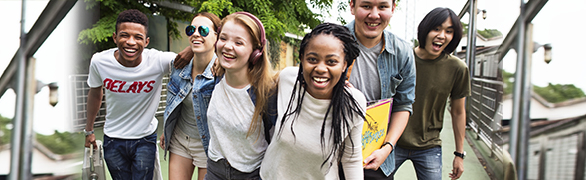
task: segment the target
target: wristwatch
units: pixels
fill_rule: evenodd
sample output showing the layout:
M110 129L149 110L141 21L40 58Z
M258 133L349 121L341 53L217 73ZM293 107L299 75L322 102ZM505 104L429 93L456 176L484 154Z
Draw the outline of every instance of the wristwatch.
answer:
M460 158L464 159L466 155L466 153L464 150L463 153L460 153L456 151L454 151L454 155L458 157L462 157Z
M381 145L380 149L382 149L384 146L389 145L390 145L392 149L391 151L392 153L395 149L394 145L390 142L385 142Z
M83 131L85 135L85 137L90 136L88 135L94 134L94 133L93 129L92 131L86 131L84 128Z

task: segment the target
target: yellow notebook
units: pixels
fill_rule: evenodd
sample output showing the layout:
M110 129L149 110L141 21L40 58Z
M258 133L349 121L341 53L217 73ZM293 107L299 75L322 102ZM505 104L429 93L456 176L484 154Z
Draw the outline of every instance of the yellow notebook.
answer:
M363 126L362 137L362 150L363 160L367 158L374 151L380 148L384 141L386 136L389 120L391 114L392 104L392 98L387 99L383 99L378 102L368 106L366 112L366 120Z

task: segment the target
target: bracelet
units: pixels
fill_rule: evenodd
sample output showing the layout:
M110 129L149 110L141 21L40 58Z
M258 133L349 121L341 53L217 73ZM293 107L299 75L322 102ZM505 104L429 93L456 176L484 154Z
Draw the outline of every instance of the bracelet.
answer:
M382 149L386 144L387 146L387 144L391 146L392 150L391 152L392 152L396 149L395 148L393 144L389 142L386 142L382 144L380 148Z

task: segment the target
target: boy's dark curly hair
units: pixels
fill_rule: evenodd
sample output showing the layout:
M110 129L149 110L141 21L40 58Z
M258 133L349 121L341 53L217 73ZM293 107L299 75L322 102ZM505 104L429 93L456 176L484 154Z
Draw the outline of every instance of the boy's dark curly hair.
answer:
M130 9L122 12L118 15L116 23L116 33L118 33L119 25L122 23L126 22L137 23L143 25L145 28L145 33L149 34L148 33L148 20L147 16L143 13L136 9Z

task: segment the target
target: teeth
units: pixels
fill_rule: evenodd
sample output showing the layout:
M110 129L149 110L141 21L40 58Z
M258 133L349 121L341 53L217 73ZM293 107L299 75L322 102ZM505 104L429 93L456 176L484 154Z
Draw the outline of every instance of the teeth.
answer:
M373 27L377 26L379 24L375 24L369 23L368 26Z
M228 58L235 58L237 57L229 54L223 53L223 57L224 56Z
M133 53L137 51L134 49L123 49L127 52Z
M328 81L328 78L320 78L314 77L313 80L319 83L320 83Z
M444 43L437 42L433 42L433 44L440 46L444 45L442 44Z
M191 42L194 44L201 44L201 42L199 41L198 41L195 40Z

